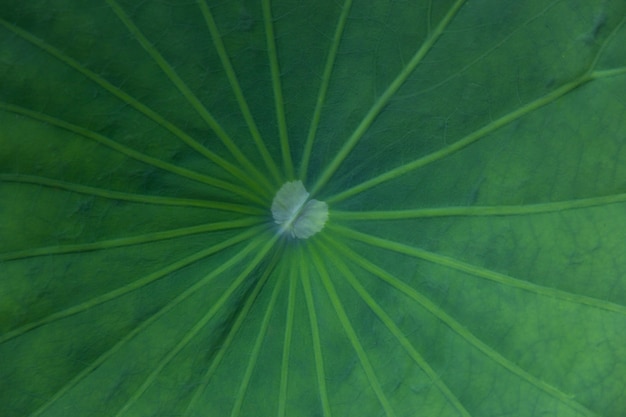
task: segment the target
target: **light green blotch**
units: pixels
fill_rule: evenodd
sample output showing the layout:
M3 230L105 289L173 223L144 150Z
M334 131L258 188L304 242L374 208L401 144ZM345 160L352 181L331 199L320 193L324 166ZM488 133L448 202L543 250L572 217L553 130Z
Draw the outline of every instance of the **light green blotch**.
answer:
M306 190L301 180L284 183L276 194L273 200L271 209L275 223L280 225L279 234L289 233L292 238L307 239L322 230L328 218L328 205L324 202L319 201L314 199L308 200L310 194Z

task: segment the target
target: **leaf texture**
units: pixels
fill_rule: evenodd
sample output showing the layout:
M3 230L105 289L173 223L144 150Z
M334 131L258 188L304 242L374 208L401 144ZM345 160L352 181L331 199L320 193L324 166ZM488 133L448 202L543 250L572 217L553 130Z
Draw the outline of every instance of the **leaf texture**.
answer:
M301 2L292 0L135 2L131 1L5 0L0 8L0 415L39 417L82 416L329 416L621 417L626 409L626 100L626 5L622 0L420 1L356 0ZM284 183L303 186L298 200L284 195L271 205ZM278 232L277 211L282 222L293 220L294 239Z

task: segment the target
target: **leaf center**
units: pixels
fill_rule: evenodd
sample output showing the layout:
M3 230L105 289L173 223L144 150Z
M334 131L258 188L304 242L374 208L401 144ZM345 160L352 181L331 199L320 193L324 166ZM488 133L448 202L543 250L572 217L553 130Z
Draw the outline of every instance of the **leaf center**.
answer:
M288 233L292 238L307 239L322 230L328 218L328 207L327 203L313 199L308 200L311 193L307 192L302 182L298 180L285 183L278 191L273 200L271 209L274 220L276 224L280 225L279 233L282 234Z

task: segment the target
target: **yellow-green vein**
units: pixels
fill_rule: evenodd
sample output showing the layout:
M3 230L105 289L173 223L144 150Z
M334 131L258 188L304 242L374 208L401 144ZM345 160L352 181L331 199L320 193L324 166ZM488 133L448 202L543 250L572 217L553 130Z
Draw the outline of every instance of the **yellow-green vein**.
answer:
M205 0L198 0L198 4L204 17L212 38L213 44L220 58L222 65L229 80L232 89L252 137L270 173L279 186L283 182L277 166L270 154L262 138L237 79L237 77L226 51L220 34L211 12Z
M280 290L285 279L286 271L286 266L283 264L279 266L278 279L271 294L271 297L265 309L264 315L252 349L248 357L248 363L241 381L239 385L239 389L235 396L235 400L231 412L230 416L235 417L239 416L252 375L258 361L263 341L266 335L272 313L273 313ZM277 239L277 234L273 239Z
M182 269L211 255L228 248L257 235L266 227L259 226L247 230L237 235L187 257L183 258L145 276L116 289L60 311L55 312L48 315L39 320L25 324L0 336L0 344L26 333L39 327L83 312L93 308L99 305L118 298L124 295L148 285L164 277Z
M276 115L278 124L280 143L285 173L288 179L294 179L294 170L289 143L286 123L284 103L280 78L280 67L276 47L274 29L270 0L262 0L263 14L268 52L268 56L271 72L275 106Z
M431 36L429 36L407 64L400 72L383 93L376 101L359 124L355 130L347 140L334 158L324 170L312 188L311 194L314 195L320 191L323 186L327 183L360 140L372 124L381 111L395 94L434 45L463 4L465 0L457 0L452 6L435 29Z
M553 102L579 87L597 78L618 75L626 71L621 69L602 71L596 71L595 67L610 41L614 38L619 28L623 26L626 18L623 18L600 48L586 71L576 79L559 87L531 102L494 120L459 140L439 150L420 158L392 169L369 180L365 181L326 199L329 204L336 203L356 194L360 193L383 183L392 180L431 163L453 154L474 143L491 133L528 114Z
M175 197L169 197L128 193L62 181L44 177L16 174L0 174L0 182L7 182L36 185L92 196L115 200L156 205L188 207L204 208L237 213L257 215L259 216L266 213L261 208L225 202L194 199L190 199Z
M468 206L450 207L381 211L343 211L333 210L331 214L334 219L363 221L368 220L394 220L439 217L466 217L489 216L510 216L538 214L601 206L626 202L626 193L603 196L545 203L501 206Z
M193 108L214 132L239 163L252 175L253 181L251 185L260 192L271 192L273 188L266 177L256 169L256 167L248 160L235 143L208 110L180 77L174 69L165 59L155 47L143 34L124 10L119 5L115 0L106 0L114 12L130 32L181 93ZM255 179L259 181L264 188L261 189Z
M238 315L233 324L229 329L227 334L224 340L217 349L209 367L195 389L192 397L187 406L183 416L187 417L200 406L199 403L204 390L208 387L212 377L229 349L234 339L248 315L258 296L270 276L275 270L276 265L280 259L281 251L280 246L274 253L268 265L264 270L249 297L247 297Z
M328 295L341 324L357 355L368 380L369 384L380 403L385 413L389 417L394 417L395 413L392 408L388 398L383 390L367 355L343 307L342 302L337 293L328 273L325 265L319 255L318 250L311 245L310 250L311 257Z
M341 14L338 20L328 54L322 76L314 111L309 128L301 160L299 171L299 178L305 183L313 146L319 124L322 110L326 97L336 57L348 16L351 10L352 0L346 0L343 5Z
M597 79L613 77L624 75L626 74L626 67L622 67L618 68L614 68L606 70L599 70L593 71L590 75L593 79Z
M593 76L595 74L594 78L598 78L598 73L594 72L600 59L609 45L616 37L620 30L626 22L626 15L622 17L619 23L615 26L611 32L603 42L595 55L593 60L589 66L589 68L587 72Z
M549 298L555 298L608 311L626 315L626 307L615 303L554 288L543 286L519 279L475 265L460 261L450 257L440 255L404 244L384 239L336 225L328 225L328 227L337 233L348 238L362 242L375 247L392 251L430 262L439 265L450 268L482 278L507 286L534 293Z
M424 166L444 158L453 154L478 141L487 135L516 120L536 110L553 102L564 95L586 83L591 79L588 75L585 75L572 82L565 84L540 98L529 103L487 124L461 139L445 147L413 161L390 170L373 178L326 199L327 203L336 203L356 194L360 193L383 183L392 180Z
M288 274L289 288L287 304L286 318L281 367L281 372L278 405L278 417L286 417L287 396L289 369L289 361L293 332L295 313L295 308L296 290L297 282L295 278L297 273L296 264L296 258L293 256L289 256L289 270Z
M597 417L594 413L579 403L573 400L571 396L563 392L557 388L534 376L500 354L478 338L465 327L427 298L410 286L381 268L360 256L359 266L375 275L395 288L405 295L418 303L447 326L490 359L505 369L555 398L582 415L590 417Z
M309 274L309 265L305 260L301 245L298 246L298 262L301 281L309 317L312 340L312 345L315 362L318 390L323 413L324 417L332 417L328 395L324 365L323 353L321 345L321 340L317 317L316 308L314 303Z
M542 10L525 21L515 27L511 27L505 36L504 36L495 44L471 61L441 81L435 83L429 84L427 88L422 89L411 95L421 95L425 93L430 92L448 83L453 79L466 72L470 68L484 59L492 53L503 46L511 38L521 30L528 27L535 20L544 15L552 8L560 2L557 0L550 3Z
M431 36L432 29L432 25L433 5L433 0L429 0L428 2L426 22L427 36Z
M144 331L151 325L198 290L208 284L216 277L225 271L241 262L265 241L268 234L266 232L265 236L261 235L252 239L248 245L229 259L221 264L209 274L173 299L138 326L133 329L125 336L87 366L73 378L62 387L43 405L30 415L30 417L37 417L42 415L50 407L67 393L81 381L112 357L137 335Z
M147 155L143 153L125 146L111 139L85 128L70 123L45 114L7 103L0 102L0 109L26 116L71 132L94 141L119 153L127 157L186 178L208 185L228 191L241 196L253 202L265 205L266 201L257 194L246 188L234 185L234 184L192 171Z
M31 248L10 252L0 253L0 261L6 261L41 256L65 254L109 249L127 246L138 245L204 233L237 229L258 225L263 222L263 218L257 218L252 217L237 220L211 223L201 225L143 234L113 239L82 243Z
M217 301L211 307L207 313L195 324L166 356L162 358L142 384L126 402L124 406L116 413L115 417L120 417L126 413L130 408L143 394L156 379L158 375L165 367L209 322L219 310L223 308L227 301L243 283L250 274L265 257L274 245L278 238L275 234L271 239L267 240L265 245L259 250L251 261L247 263L246 267L223 293ZM223 270L218 268L217 271Z
M379 318L384 325L393 335L403 347L417 366L419 366L429 379L439 390L446 399L462 417L471 417L470 413L463 407L459 400L443 382L437 373L426 361L411 343L407 337L391 318L359 282L348 266L335 254L340 253L357 265L361 265L363 258L347 248L336 239L326 237L323 244L319 244L327 259L331 259L336 266L338 271L348 282L361 298ZM333 252L327 245L332 246L337 252Z
M77 61L69 57L54 47L48 44L24 30L16 26L11 24L0 18L0 23L14 33L75 70L83 75L122 101L140 112L170 132L190 147L210 160L233 176L254 189L261 191L252 178L236 166L227 161L211 151L159 114L147 106L93 72L89 70Z

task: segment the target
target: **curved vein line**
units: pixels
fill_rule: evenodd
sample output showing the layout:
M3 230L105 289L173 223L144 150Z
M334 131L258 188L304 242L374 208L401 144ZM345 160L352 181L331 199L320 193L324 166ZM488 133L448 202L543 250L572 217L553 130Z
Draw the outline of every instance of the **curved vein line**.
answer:
M604 70L598 70L594 71L589 75L594 79L599 79L619 76L624 75L626 74L626 67L618 67L620 68L615 68Z
M271 156L261 136L240 86L235 72L227 53L220 34L212 14L205 0L197 0L198 4L204 17L212 39L215 48L220 58L222 65L229 80L230 84L248 128L267 167L270 173L278 184L283 182L276 163Z
M353 220L359 221L366 220L394 220L439 217L468 217L491 216L509 216L538 214L609 205L626 202L626 193L572 200L568 200L545 203L518 205L494 206L473 206L432 208L382 211L340 211L334 210L330 213L334 219Z
M165 197L159 196L128 193L77 184L44 177L18 174L0 174L0 182L11 182L15 183L36 185L63 190L86 195L121 201L125 201L157 205L187 207L205 208L237 213L257 215L263 215L265 212L259 208L242 205L238 204L196 199L190 199L174 197Z
M104 89L123 102L129 105L170 132L190 147L241 181L250 186L254 187L257 183L240 169L211 151L190 136L172 123L168 121L161 115L98 75L86 68L77 61L70 57L21 28L11 24L0 18L0 23L12 32L85 76L96 84Z
M533 283L519 279L449 257L430 252L400 243L391 241L356 231L343 227L330 224L326 226L348 238L362 242L372 246L411 256L434 264L446 267L481 278L495 282L502 285L526 291L549 298L554 298L577 304L588 306L620 314L626 315L626 306L613 303L603 300Z
M471 415L463 406L459 400L436 372L413 346L401 329L397 326L393 320L358 281L353 273L347 265L339 257L335 256L328 246L320 243L320 246L326 254L328 259L333 259L338 270L362 299L379 318L384 325L395 337L415 363L426 375L453 407L464 417L471 417ZM332 246L354 263L360 266L364 258L349 249L345 246L334 240L327 237L323 240Z
M451 155L476 142L491 133L532 112L553 102L564 95L588 82L592 79L589 74L585 74L576 80L565 84L549 93L487 124L454 143L413 161L399 166L331 197L326 199L327 203L336 203L354 195L406 174L412 171Z
M128 237L104 240L94 242L62 245L33 248L4 253L0 254L0 262L40 256L66 254L109 249L137 245L182 237L209 232L229 230L258 225L262 222L262 219L256 218L245 218L231 221L218 222L157 232L142 234Z
M387 416L394 417L395 413L387 397L382 388L374 370L363 347L359 341L359 339L344 309L341 301L329 276L326 268L317 251L314 247L309 247L310 253L319 275L341 324L357 355L372 389L377 397Z
M432 26L433 5L433 0L429 0L428 2L427 13L427 20L426 24L427 28L426 29L427 36L431 36Z
M304 255L302 251L302 246L298 245L298 262L301 281L305 298L306 305L309 317L310 326L312 341L312 347L314 355L319 396L322 407L324 417L332 417L326 382L323 354L321 344L321 340L318 322L309 275L308 263L304 262Z
M249 360L237 393L235 399L231 413L231 417L235 417L239 416L247 390L259 357L263 341L266 335L272 313L274 310L280 291L285 279L285 274L283 269L279 279L273 290L259 329L253 348L249 355ZM274 235L274 242L278 237L280 235Z
M418 303L427 310L434 316L486 356L505 369L555 398L574 410L590 417L597 417L595 413L585 407L581 404L573 400L572 396L568 395L557 388L538 378L529 373L522 368L499 353L483 342L465 327L453 318L422 294L401 280L374 264L364 258L360 257L360 266L378 277Z
M274 245L278 239L278 235L274 235L262 248L233 282L223 293L220 297L204 316L194 325L176 345L159 363L148 376L142 384L127 401L123 407L116 413L115 417L120 417L126 413L129 409L155 381L158 375L173 358L184 349L193 338L202 330L224 305L227 301L244 282L249 275L263 259ZM260 236L255 240L261 240Z
M249 297L247 297L243 306L233 324L230 328L226 337L222 344L218 347L209 367L197 386L191 399L188 404L183 416L187 417L192 413L200 400L202 394L209 384L217 368L228 351L235 337L243 324L262 289L265 285L269 277L274 270L280 259L280 248L274 254L267 267L262 274Z
M104 136L85 128L70 123L46 114L3 102L0 102L0 109L25 116L63 129L94 141L119 153L127 157L200 183L222 189L241 196L251 201L264 205L266 201L258 195L245 188L234 185L229 182L217 179L180 167L150 156L121 144Z
M334 174L372 124L376 118L426 55L444 31L452 19L464 3L464 0L457 0L434 30L432 36L428 37L422 45L416 52L409 62L400 72L393 81L376 101L352 134L347 140L338 153L325 169L312 188L311 194L315 196Z
M289 258L290 262L288 280L289 278L289 285L286 315L285 329L283 347L281 366L281 372L278 405L278 417L285 417L286 415L288 381L289 373L289 363L292 339L294 331L293 332L295 314L296 282L295 277L297 276L296 267L296 263L293 256Z
M240 262L254 250L260 246L263 240L261 236L252 240L245 248L238 252L231 258L219 266L209 274L183 292L157 311L102 354L53 395L46 403L29 416L31 417L38 417L43 413L59 399L116 353L137 335L145 330L163 316L198 290L209 283L217 276Z
M604 41L598 50L589 68L588 73L593 73L598 63L604 52L608 47L612 40L614 40L617 35L619 31L626 22L626 16L623 16L619 23L615 26L609 35Z
M249 185L253 187L259 192L270 192L273 188L265 176L259 172L249 160L244 155L234 142L208 110L180 77L169 63L165 59L149 40L143 34L124 10L119 5L115 0L106 0L107 3L133 36L161 69L199 115L216 134L222 142L239 163L246 168L253 178ZM264 191L254 179L258 179L265 188ZM206 148L201 145L200 146L206 153Z
M299 178L304 182L306 181L307 173L312 151L314 141L321 117L321 114L330 82L332 72L343 33L352 4L352 0L345 0L342 11L336 26L332 42L329 49L320 85L315 107L309 128L302 156L299 172Z
M453 79L458 77L470 68L501 47L514 35L519 31L525 28L537 19L543 16L560 1L556 0L551 3L541 11L520 24L509 32L494 45L457 71L441 81L433 84L413 94L405 96L403 97L408 97L417 95L421 95L435 90L441 86L444 85Z
M276 115L278 124L281 149L285 172L288 179L294 179L294 168L290 150L286 123L284 103L280 78L280 67L276 48L270 0L263 0L262 4L267 46L268 50L268 56L271 72L275 106Z
M148 285L166 276L182 269L211 255L235 245L260 233L264 228L262 225L248 230L226 240L173 263L121 287L60 311L50 314L39 320L23 325L0 336L0 344L15 338L44 325L81 313L102 304L120 297L124 295Z
M430 154L398 167L372 178L331 197L326 199L327 203L332 204L396 178L455 153L481 139L485 136L534 111L551 103L577 88L592 80L604 77L619 75L626 72L626 69L608 70L594 70L607 46L616 35L619 29L626 21L626 17L624 17L601 46L588 68L580 77L573 81L565 84L541 97L487 124L456 142Z

